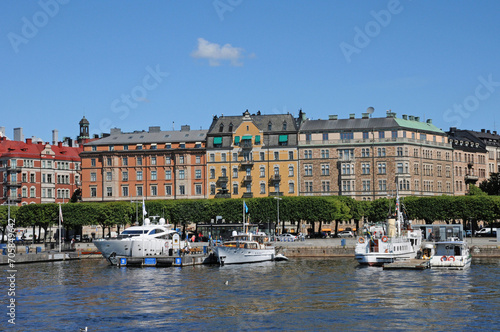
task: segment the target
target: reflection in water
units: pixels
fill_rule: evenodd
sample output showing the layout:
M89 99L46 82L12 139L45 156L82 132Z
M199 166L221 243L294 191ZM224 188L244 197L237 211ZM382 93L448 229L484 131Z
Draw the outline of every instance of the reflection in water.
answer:
M19 274L17 299L19 304L18 315L21 329L34 331L59 330L74 330L87 325L91 331L117 330L130 331L155 329L194 330L266 330L275 329L298 330L371 330L378 329L415 330L433 330L500 329L495 312L500 309L500 260L474 260L471 269L465 271L429 270L418 271L404 270L385 270L374 267L360 267L354 259L341 258L337 259L293 259L288 262L269 262L245 265L203 266L180 268L123 268L111 267L101 260L91 260L25 265L19 267ZM0 298L4 301L6 294L1 294Z

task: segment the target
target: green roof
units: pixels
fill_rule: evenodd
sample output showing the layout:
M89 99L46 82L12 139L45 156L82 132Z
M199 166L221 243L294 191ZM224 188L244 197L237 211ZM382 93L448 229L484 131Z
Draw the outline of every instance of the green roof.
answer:
M407 120L396 118L394 118L398 125L402 127L418 130L423 131L427 131L439 133L444 134L444 132L431 123L417 121Z

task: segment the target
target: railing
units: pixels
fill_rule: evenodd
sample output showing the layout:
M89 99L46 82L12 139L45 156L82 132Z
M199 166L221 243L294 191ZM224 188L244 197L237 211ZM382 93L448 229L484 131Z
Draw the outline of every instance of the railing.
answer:
M271 176L270 181L271 182L280 182L281 180L281 175L279 174L275 174Z
M246 192L242 194L242 198L253 198L253 192Z
M243 178L243 182L250 182L252 181L252 177L251 175L247 175Z
M428 145L451 148L453 144L444 142L437 142L426 140L421 140L409 138L397 137L399 138L381 138L359 139L352 139L344 140L340 139L334 140L319 140L299 141L298 144L300 146L315 145L338 145L361 144L366 144L375 143L373 144L382 143L410 143Z

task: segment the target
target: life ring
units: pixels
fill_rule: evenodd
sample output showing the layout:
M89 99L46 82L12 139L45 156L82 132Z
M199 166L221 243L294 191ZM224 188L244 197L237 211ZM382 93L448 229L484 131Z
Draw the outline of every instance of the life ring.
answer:
M362 244L366 241L365 240L363 237L360 237L358 240L359 243Z
M442 256L441 259L442 262L447 261L447 257L446 256Z
M388 237L384 235L382 238L382 242L387 242L388 238Z
M449 256L447 260L449 261L453 261L454 262L455 261L455 257L453 256Z

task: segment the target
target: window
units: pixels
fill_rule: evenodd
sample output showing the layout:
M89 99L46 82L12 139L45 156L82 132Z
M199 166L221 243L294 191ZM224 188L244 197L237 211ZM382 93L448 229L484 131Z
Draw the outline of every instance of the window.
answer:
M233 178L238 178L238 169L237 167L233 167Z
M185 157L182 155L180 155L179 158L179 162L180 164L184 164L185 162Z
M379 137L380 139L385 138L385 132L383 131L379 131Z
M94 172L93 171L90 175L90 180L91 182L95 182L97 181L96 178L96 173Z
M122 181L128 181L128 171L123 171L122 174Z
M156 165L157 164L157 160L156 156L152 156L151 159L151 165Z
M122 160L122 166L128 166L128 157L123 157Z
M394 130L393 130L391 134L392 139L393 138L397 138L398 136L398 132Z
M137 171L136 176L136 180L138 181L142 181L143 177L143 175L142 171Z
M363 132L363 133L362 136L363 134L363 139L369 139L369 132Z
M295 183L291 182L289 184L289 193L294 193L294 184Z
M112 172L106 172L106 181L112 181Z
M108 157L107 159L106 157L107 162L107 166L112 166L112 158Z
M312 165L305 165L305 176L312 176Z
M22 191L22 197L25 198L27 197L27 188L24 188L23 186Z
M35 198L36 196L36 192L35 188L31 187L33 188L30 188L30 196L31 198ZM91 196L94 197L96 196Z
M112 195L112 187L107 187L106 189L106 193L107 197L111 197Z
M370 164L368 163L363 163L362 166L362 174L370 174Z
M309 193L312 193L313 191L313 182L311 181L306 181L305 184L305 191Z
M378 174L386 174L386 163L379 163L378 166Z
M222 177L226 177L227 176L226 169L224 166L221 170L221 175Z
M196 184L195 187L195 194L197 195L201 195L202 193L202 185L200 184Z
M185 195L185 187L184 185L180 185L179 188L179 195Z
M137 186L136 189L136 196L143 196L143 187L141 186Z
M215 162L215 154L213 153L212 152L209 156L210 163L211 162Z
M398 147L397 150L397 156L403 156L403 149L402 147Z
M279 160L279 152L274 152L274 160Z
M265 183L260 183L260 194L265 194L265 190L266 186Z
M311 140L311 134L305 134L306 140L306 142L310 142Z
M329 174L329 164L322 164L321 167L321 175L326 176L330 175Z
M378 181L379 187L379 191L384 191L385 193L386 189L386 180L380 180Z
M233 153L232 157L232 161L238 161L237 153Z
M125 186L123 187L122 188L122 196L126 197L126 196L130 195L128 193L128 188L129 187Z
M96 166L96 160L97 159L93 158L91 160L91 166L94 167ZM42 168L44 167L43 165Z
M293 151L289 151L289 160L293 160Z
M233 193L234 195L238 195L238 185L237 183L233 183Z
M370 180L363 180L362 183L362 190L365 192L369 192L370 190Z
M157 172L156 170L152 170L151 173L151 180L157 180Z
M152 185L150 188L151 197L152 196L157 196L157 187L156 185Z
M304 158L307 159L312 159L312 150L305 150L304 153Z
M378 148L377 151L378 156L381 157L385 157L386 155L386 149L384 148Z
M210 177L211 179L215 179L215 169L211 168L209 172L210 172Z
M97 188L93 187L91 187L90 190L90 196L93 197L97 197Z
M171 164L171 156L165 156L165 164Z
M141 166L142 164L142 158L143 157L140 156L136 157L136 162L138 166Z
M31 173L30 176L30 181L31 183L35 183L36 181L36 177L34 173Z
M167 180L171 180L171 170L166 170L165 173L165 179Z
M129 151L129 146L128 145L124 145L123 148L123 150L127 151L128 149Z
M195 171L195 178L197 179L201 179L202 175L202 171L198 169L196 170Z
M266 167L262 166L260 168L260 177L265 177L265 168Z
M183 170L179 170L179 179L185 179L185 171Z
M293 177L294 175L294 166L290 165L288 168L288 173L289 177Z
M397 163L397 173L401 174L402 172L403 174L403 163Z
M265 160L265 153L264 152L260 152L260 160L263 161Z
M322 136L323 141L327 141L329 137L328 138L328 133L323 133Z
M196 164L200 164L201 162L201 157L200 156L196 156L196 161L195 162Z
M353 132L341 132L340 135L341 140L349 140L353 139Z
M166 185L165 188L165 192L166 196L171 196L172 194L172 187L170 185Z
M272 129L272 124L270 120L268 123L268 130L271 131Z
M330 192L330 182L328 181L322 181L322 192L326 193Z

